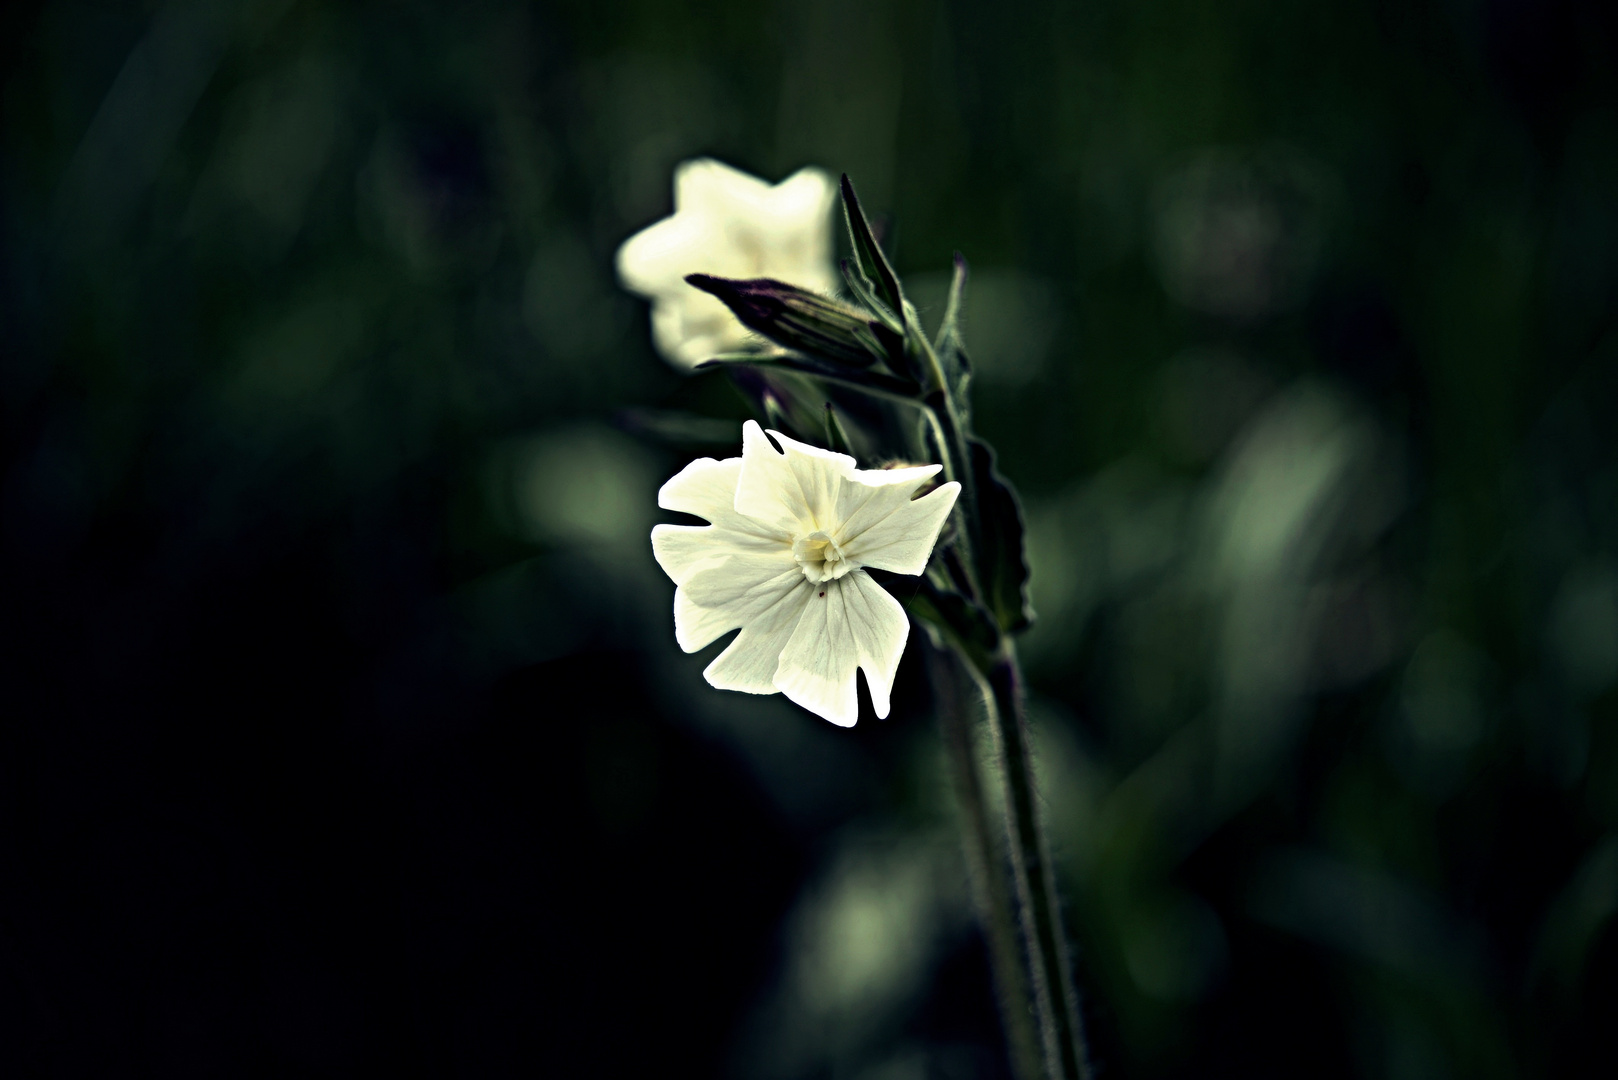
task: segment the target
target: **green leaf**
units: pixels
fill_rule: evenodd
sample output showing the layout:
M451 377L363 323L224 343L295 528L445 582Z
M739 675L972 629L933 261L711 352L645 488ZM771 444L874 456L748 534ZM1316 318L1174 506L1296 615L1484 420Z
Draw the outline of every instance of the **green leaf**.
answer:
M831 402L827 401L824 405L826 447L832 451L854 456L847 433Z
M919 316L913 304L906 300L903 307L905 325L903 343L903 365L894 365L896 369L924 384L929 382L931 346L927 341Z
M960 325L960 317L968 271L967 263L961 253L956 253L954 260L954 271L945 311L936 339L935 348L949 385L949 389L963 415L967 408L971 366L966 353Z
M771 430L797 433L798 425L794 423L790 412L780 397L772 390L766 390L762 396L762 406L766 421L764 426Z
M819 403L825 399L821 389L812 377L782 367L758 368L745 361L757 358L756 354L741 354L739 360L705 365L704 374L724 367L729 383L750 406L756 418L767 427L784 432L803 441L813 441L819 437L822 421Z
M988 613L959 592L939 585L928 576L924 576L911 592L897 586L891 589L909 612L938 638L963 651L980 670L988 670L1000 646L1000 631Z
M897 276L880 247L859 202L848 174L842 174L841 189L846 220L858 270L870 280L876 296L894 313L902 312L904 305L903 293Z
M880 397L896 398L912 404L920 389L914 382L867 369L861 370L838 366L806 356L784 355L765 355L750 353L731 353L718 356L697 365L693 370L702 372L728 367L746 367L762 371L786 371L810 376Z
M902 335L904 328L902 320L875 294L871 281L849 259L842 259L839 264L844 278L855 298L868 309L895 335Z
M1018 632L1032 625L1034 614L1027 597L1028 570L1025 553L1025 525L1019 499L1011 485L996 469L994 451L981 440L972 437L969 441L980 526L976 554L983 600L1005 632Z
M919 450L919 459L931 462L948 462L948 448L940 443L938 431L933 424L930 418L936 407L935 401L930 398L922 402L929 408L925 411L919 410L914 420L914 432L913 437Z

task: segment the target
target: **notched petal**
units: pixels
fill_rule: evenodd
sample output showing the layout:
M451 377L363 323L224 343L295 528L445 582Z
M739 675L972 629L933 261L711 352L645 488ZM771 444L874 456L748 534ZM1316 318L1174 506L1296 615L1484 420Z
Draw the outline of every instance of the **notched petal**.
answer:
M853 482L845 484L839 495L837 517L839 522L837 534L840 543L846 544L866 533L894 514L909 506L916 491L942 469L939 465L924 466L890 470L862 470L855 473Z
M654 557L665 573L679 586L687 581L699 570L726 557L726 553L715 550L709 542L710 527L661 524L654 527L651 536Z
M800 622L805 609L813 597L815 591L799 573L795 584L783 589L767 604L751 612L738 635L704 672L706 680L716 688L758 694L771 694L777 692L774 680L782 653Z
M774 679L774 686L796 703L839 726L848 727L857 723L858 711L855 677L858 666L858 653L846 610L845 589L840 581L822 583L807 605L795 630L782 653Z
M856 672L863 669L876 715L884 719L889 713L892 683L908 637L908 621L899 603L861 570L816 589L781 657L774 683L787 697L838 726L852 726L858 719Z
M674 607L676 640L683 652L690 653L698 651L740 625L736 612L726 608L714 608L701 606L693 601L688 590L681 587L676 589Z
M861 668L865 675L877 718L885 718L889 715L891 690L898 666L908 639L909 621L900 602L862 571L847 576L844 592Z
M735 495L736 512L787 532L809 532L824 528L835 520L836 497L842 484L856 471L854 458L804 444L772 430L769 434L782 448L778 451L755 420L744 423L742 464Z
M843 542L848 556L861 564L904 575L917 575L924 571L943 525L954 506L960 491L959 482L950 481L919 499L906 501L856 536Z
M720 460L705 458L694 459L661 487L658 494L658 504L661 508L690 514L712 522L734 512L734 495L743 460L738 457Z

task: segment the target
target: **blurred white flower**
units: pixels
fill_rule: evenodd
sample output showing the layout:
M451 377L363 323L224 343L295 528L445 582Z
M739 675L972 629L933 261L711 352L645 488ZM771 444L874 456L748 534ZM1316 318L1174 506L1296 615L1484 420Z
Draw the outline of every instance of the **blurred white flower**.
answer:
M674 365L686 370L720 353L740 349L756 339L718 299L685 283L685 275L696 272L737 279L768 277L829 294L841 284L835 265L832 210L838 192L834 179L820 168L804 168L775 186L715 160L696 159L677 166L674 177L674 214L630 237L617 252L617 271L624 288L652 300L653 339L657 349Z
M692 653L734 628L742 631L703 673L716 688L763 694L778 692L837 725L852 726L857 720L856 669L863 669L877 717L887 717L892 682L908 636L908 620L900 604L861 568L867 566L905 575L921 574L961 487L949 481L917 500L913 496L941 465L859 471L853 458L800 443L771 431L784 452L777 451L755 421L745 424L741 458L696 460L667 482L659 492L659 506L707 519L711 526L658 525L651 533L655 557L677 586L674 608L677 642Z

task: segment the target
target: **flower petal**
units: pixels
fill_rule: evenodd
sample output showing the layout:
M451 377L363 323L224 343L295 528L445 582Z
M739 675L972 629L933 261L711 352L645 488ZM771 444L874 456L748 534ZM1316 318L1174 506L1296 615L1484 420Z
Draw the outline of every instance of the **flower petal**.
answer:
M852 726L859 718L855 671L863 668L877 716L888 716L892 682L908 636L908 621L899 603L861 570L816 588L780 658L773 684L795 702L839 726Z
M843 606L844 578L817 586L781 656L774 676L774 686L799 705L835 724L845 727L853 726L859 717L855 679L858 663L858 650Z
M704 215L678 214L651 225L630 237L618 249L615 262L620 282L630 291L650 298L696 291L684 282L684 275L692 272L692 267L705 261L707 251L714 246L714 223Z
M778 452L755 421L744 424L742 465L735 496L735 511L786 533L805 533L835 526L838 493L855 472L854 458L807 445L773 431L769 432L783 448Z
M873 506L869 515L861 514L863 526L856 532L845 527L844 538L840 541L846 556L862 565L908 575L917 575L924 571L942 526L952 509L960 492L960 485L952 480L917 500L904 499L895 501L884 494L882 503Z
M685 652L693 652L704 647L725 632L768 618L775 607L792 591L808 584L789 550L760 554L733 554L721 561L697 566L694 573L676 591L675 614L677 641Z
M702 518L718 526L764 536L778 536L783 543L790 544L790 535L786 532L769 530L759 522L736 512L734 502L743 462L741 457L722 459L702 458L694 460L662 486L658 494L658 504L661 508L685 513Z
M776 186L712 159L697 159L680 164L674 177L674 213L625 240L615 260L620 281L628 290L651 299L653 339L658 350L677 367L689 368L720 353L755 346L759 340L720 301L686 284L685 276L696 271L731 278L775 277L824 292L836 292L841 283L834 263L832 213L838 190L829 173L807 167Z
M696 604L690 597L689 590L682 586L676 589L674 601L674 613L676 640L683 651L689 653L698 651L739 626L734 614L723 608L711 608Z
M720 565L731 556L766 553L781 546L774 540L766 540L714 526L683 526L660 524L654 527L651 535L654 557L666 574L678 585L685 585L700 571Z
M943 466L935 464L908 468L857 470L852 474L851 482L845 483L839 492L835 516L838 523L835 538L841 544L845 544L910 502L916 491L924 482L940 472Z
M858 651L860 668L864 671L876 716L884 719L889 715L891 691L897 668L908 639L909 620L900 602L863 571L856 571L843 578L845 605Z
M692 288L698 299L664 297L653 301L651 319L654 344L662 355L680 368L688 370L719 355L753 348L760 338L738 320L721 302Z
M838 197L838 185L828 172L812 166L803 168L770 189L768 198L770 214L774 219L801 223L804 239L820 242L816 245L823 247L828 265L833 232L823 227Z
M781 655L800 622L805 609L814 595L815 589L794 566L795 581L781 582L782 588L751 610L741 631L731 643L703 672L707 681L716 688L759 694L777 693L775 678ZM760 600L766 599L767 594L760 593Z
M766 181L712 158L700 158L686 161L677 166L674 173L674 206L677 215L694 213L722 218L756 208L765 202L772 186Z
M758 221L759 233L770 236L771 250L768 264L761 263L757 276L767 276L828 294L836 294L844 287L836 268L833 228L829 228L839 196L837 183L828 172L808 166L770 189L764 215Z
M684 584L701 568L736 554L760 554L790 550L791 538L788 534L775 532L734 511L734 495L741 466L741 458L718 460L703 458L692 461L659 489L659 506L704 518L713 523L712 527L659 525L652 530L652 543L658 563L676 584Z

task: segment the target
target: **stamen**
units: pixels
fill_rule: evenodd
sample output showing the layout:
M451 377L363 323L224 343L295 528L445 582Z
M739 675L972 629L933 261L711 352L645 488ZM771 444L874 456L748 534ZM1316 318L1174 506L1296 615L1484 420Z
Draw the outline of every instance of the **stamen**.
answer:
M795 539L792 548L794 557L808 580L815 584L838 579L857 568L856 564L847 559L839 546L824 531L817 531Z

